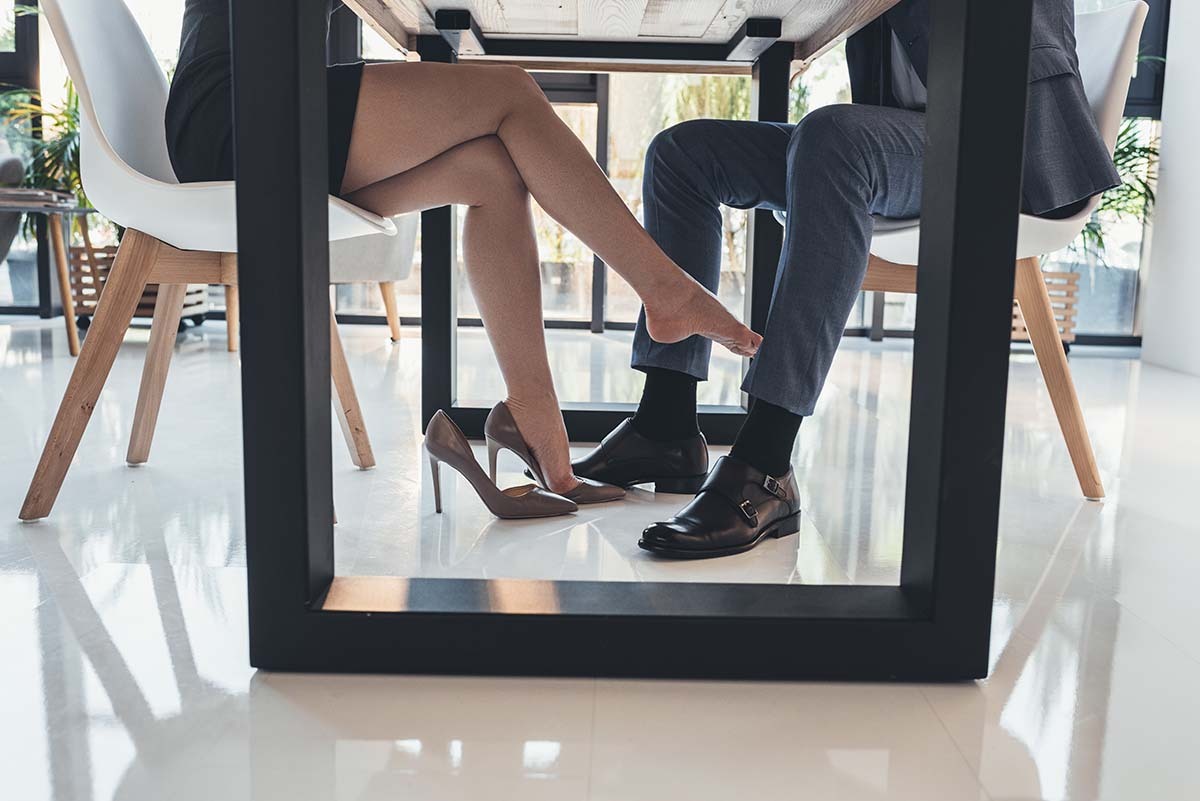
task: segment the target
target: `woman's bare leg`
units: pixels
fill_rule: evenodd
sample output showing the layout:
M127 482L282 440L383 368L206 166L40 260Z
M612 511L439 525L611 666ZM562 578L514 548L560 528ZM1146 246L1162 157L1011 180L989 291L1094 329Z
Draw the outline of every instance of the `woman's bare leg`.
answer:
M753 355L761 339L733 317L713 295L688 276L662 252L617 195L582 143L556 114L534 81L519 67L406 63L367 66L364 70L343 190L349 193L407 171L464 142L492 134L502 142L529 192L550 215L574 233L630 284L645 304L649 334L659 342L676 342L696 333L705 336L742 355Z
M355 204L386 217L449 204L466 206L463 247L468 278L506 385L508 403L521 430L538 459L551 490L567 493L579 483L572 474L567 437L552 379L544 338L537 246L527 191L501 141L492 135L463 143L404 173L368 186L346 196Z

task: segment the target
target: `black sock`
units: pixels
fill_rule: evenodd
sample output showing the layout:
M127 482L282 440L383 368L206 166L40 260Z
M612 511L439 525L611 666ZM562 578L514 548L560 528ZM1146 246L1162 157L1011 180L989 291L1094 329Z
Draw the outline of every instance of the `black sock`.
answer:
M731 456L773 477L784 476L790 469L791 455L803 417L756 398L750 412L732 447Z
M699 433L697 414L697 379L685 373L659 368L645 368L646 380L641 400L633 421L634 428L643 436L658 441L668 441L688 438Z

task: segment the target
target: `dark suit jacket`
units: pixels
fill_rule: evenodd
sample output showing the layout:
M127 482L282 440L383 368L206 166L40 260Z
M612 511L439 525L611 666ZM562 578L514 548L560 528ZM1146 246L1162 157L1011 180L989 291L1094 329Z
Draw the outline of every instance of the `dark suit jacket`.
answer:
M1023 179L1023 209L1036 215L1069 205L1121 183L1098 128L1083 88L1079 72L1074 30L1074 0L1034 0L1029 94ZM889 72L893 30L904 47L917 74L927 84L929 53L929 0L904 0L850 38L846 48L853 102L897 107Z

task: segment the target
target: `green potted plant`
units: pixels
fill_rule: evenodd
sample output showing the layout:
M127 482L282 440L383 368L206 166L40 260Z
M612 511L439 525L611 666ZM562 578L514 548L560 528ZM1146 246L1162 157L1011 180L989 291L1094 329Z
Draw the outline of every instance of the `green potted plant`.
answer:
M43 106L39 93L17 88L0 94L0 108L4 108L10 139L15 135L24 139L21 149L28 153L23 186L65 192L73 195L82 207L90 205L83 189L80 166L80 117L79 98L72 83L68 79L63 100L51 106Z
M1138 118L1124 119L1119 130L1113 159L1122 180L1121 184L1104 193L1095 211L1081 233L1075 247L1089 258L1103 265L1105 249L1105 220L1124 219L1144 220L1154 204L1159 151L1156 141L1145 133Z
M89 205L82 186L80 167L80 116L79 99L72 83L68 79L63 99L54 105L43 106L39 93L25 89L15 88L0 93L0 117L3 121L5 135L0 147L6 147L19 155L23 164L22 175L10 185L61 192L74 196L78 205ZM0 219L0 243L7 244L12 241L9 230L15 235L18 229L24 228L24 239L8 255L9 270L16 296L16 285L24 280L36 281L36 244L35 215L24 215L23 224L20 215L13 215L13 219ZM84 224L82 217L67 218L75 225ZM36 289L29 293L30 298L36 297Z

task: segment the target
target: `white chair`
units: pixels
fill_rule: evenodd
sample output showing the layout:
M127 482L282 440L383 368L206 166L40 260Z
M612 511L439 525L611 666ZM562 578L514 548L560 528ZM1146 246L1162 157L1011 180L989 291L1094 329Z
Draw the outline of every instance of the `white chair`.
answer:
M42 6L81 101L81 162L84 185L97 210L127 229L20 514L25 521L45 517L50 511L147 282L160 285L127 458L132 465L144 462L148 457L187 283L226 284L232 320L237 320L237 282L235 190L234 182L178 183L167 153L164 119L169 83L124 0L44 0ZM373 457L336 327L331 325L331 352L337 411L355 464L363 469L374 465ZM330 239L335 240L380 233L395 234L395 224L333 197L329 206ZM230 330L231 349L236 346L236 324Z
M330 278L332 284L377 283L381 292L392 341L398 342L401 336L400 319L396 301L394 284L408 278L411 274L415 253L415 246L420 219L420 214L410 214L392 218L397 232L395 236L373 235L332 242L330 248Z
M1053 220L1020 214L1014 292L1065 439L1083 495L1090 499L1104 498L1104 490L1046 286L1040 268L1040 257L1068 246L1080 234L1101 198L1094 196L1083 210L1068 219ZM1077 47L1082 80L1102 135L1111 153L1115 146L1138 49L1138 45L1148 6L1140 0L1105 10L1076 16ZM868 292L916 293L920 228L918 219L904 220L877 218L871 246L871 257L862 289Z
M1101 134L1110 150L1114 151L1138 48L1138 44L1148 7L1143 0L1134 1L1102 11L1083 14L1076 16L1076 35L1081 77ZM1058 220L1045 219L1023 214L1020 218L1017 252L1018 260L1039 257L1069 246L1083 229L1101 198L1095 195L1083 210L1069 218ZM871 248L872 254L887 261L900 264L915 264L919 245L919 221L887 220L877 227Z
M344 239L330 242L330 283L336 285L363 283L377 284L382 297L392 342L399 342L401 337L401 322L395 294L395 284L405 280L411 275L415 254L415 245L421 215L414 213L392 218L396 231L395 235L375 234ZM226 323L236 335L238 325L236 287L230 303L227 289ZM230 336L230 351L236 349L236 336Z

